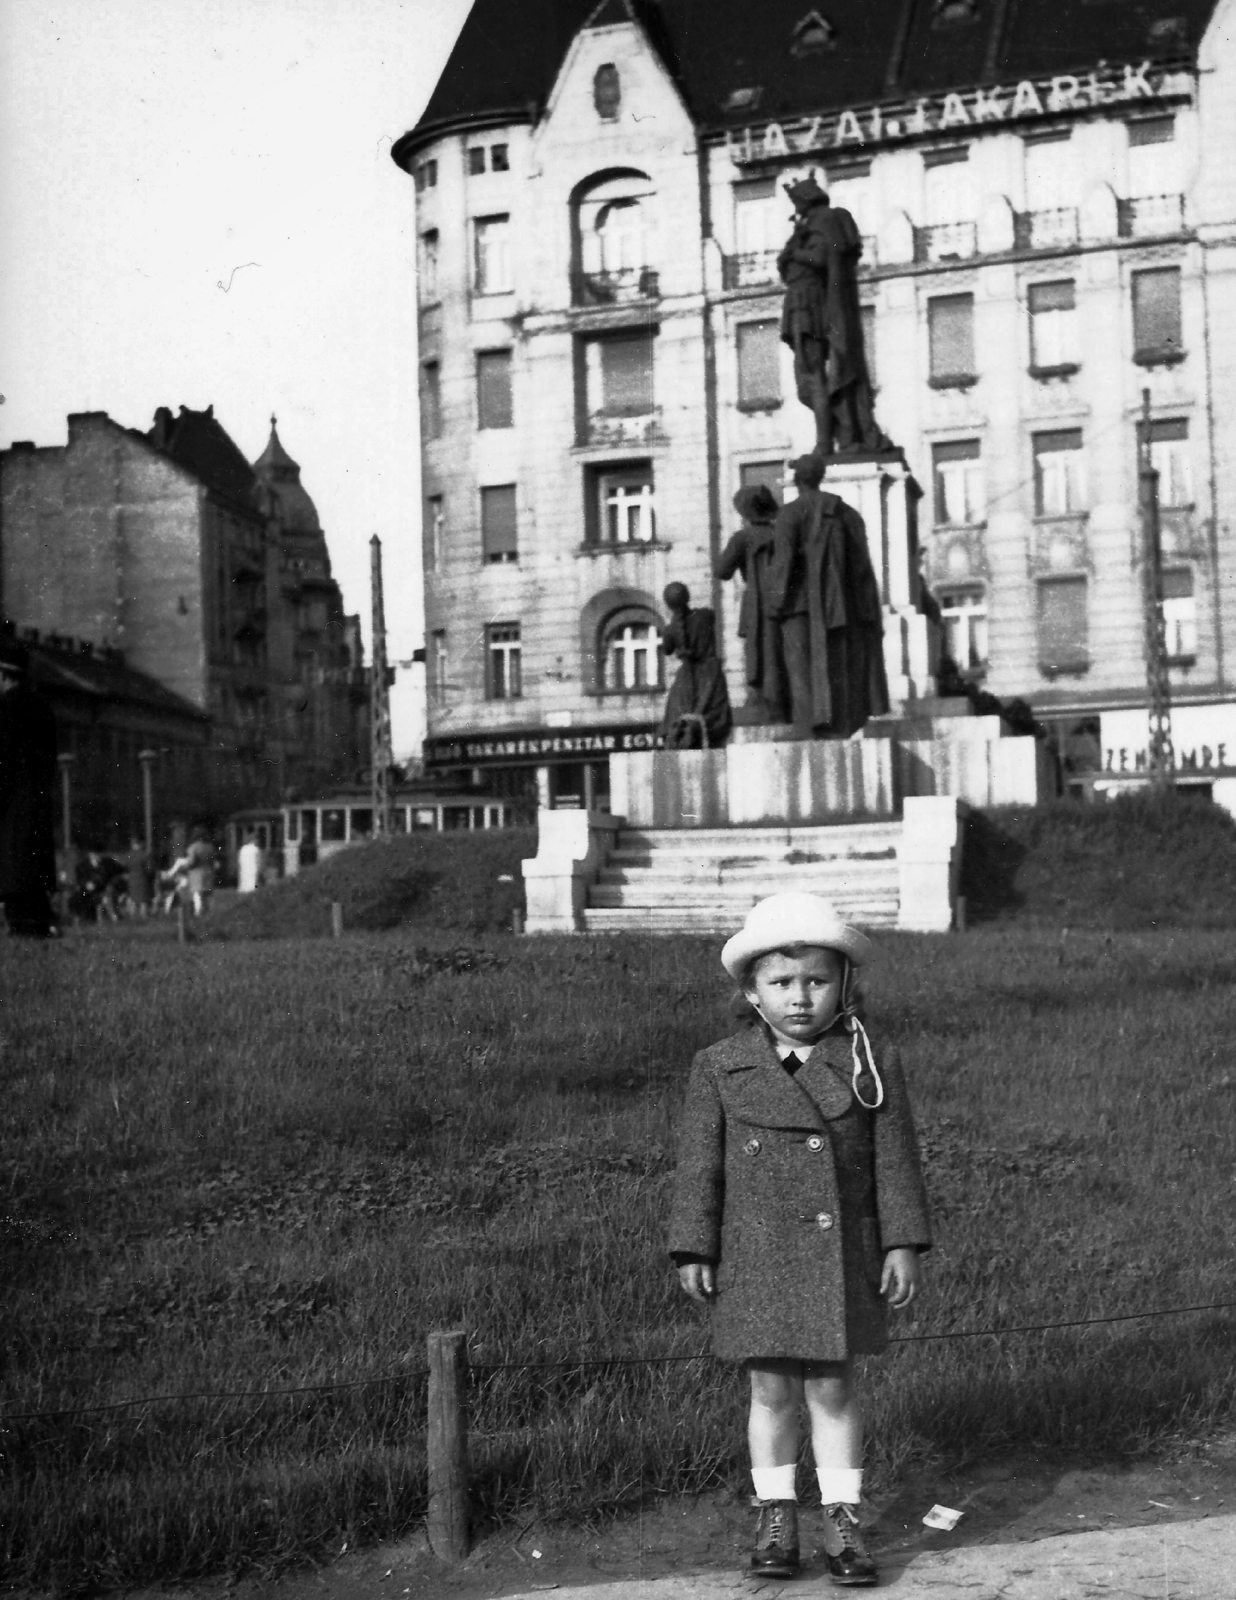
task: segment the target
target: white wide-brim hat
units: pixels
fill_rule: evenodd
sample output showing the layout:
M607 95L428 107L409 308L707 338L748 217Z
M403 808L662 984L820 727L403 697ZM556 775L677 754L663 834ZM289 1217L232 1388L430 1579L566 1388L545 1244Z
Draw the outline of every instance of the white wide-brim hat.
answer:
M762 899L752 907L742 928L727 941L721 953L722 964L732 978L739 981L753 960L772 951L799 946L823 947L841 952L857 967L869 958L872 948L869 939L857 929L845 922L830 902L807 892L783 892Z

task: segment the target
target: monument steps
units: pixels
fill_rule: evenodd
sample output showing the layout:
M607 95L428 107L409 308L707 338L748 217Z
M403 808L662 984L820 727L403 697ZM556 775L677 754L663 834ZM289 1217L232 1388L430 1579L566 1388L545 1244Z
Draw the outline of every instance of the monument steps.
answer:
M833 902L844 916L867 927L896 926L900 901L898 852L902 825L892 821L804 827L738 827L726 829L621 829L588 893L582 920L587 932L625 931L719 933L732 932L753 903L767 895L791 889L816 893Z

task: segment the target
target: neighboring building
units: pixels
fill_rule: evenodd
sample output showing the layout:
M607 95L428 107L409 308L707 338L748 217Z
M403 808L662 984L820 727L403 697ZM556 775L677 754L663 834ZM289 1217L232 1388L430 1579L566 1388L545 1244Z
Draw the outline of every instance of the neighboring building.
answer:
M732 699L744 702L734 589L713 584L710 562L735 523L729 498L744 481L781 485L785 458L812 445L812 417L795 399L789 352L779 341L776 258L792 216L781 186L813 169L866 236L861 286L881 424L904 451L923 491L917 537L953 658L995 695L1027 697L1061 736L1096 748L1099 710L1145 702L1137 448L1143 389L1150 392L1150 444L1161 475L1168 641L1176 699L1201 704L1228 700L1236 636L1236 430L1222 421L1236 405L1236 48L1233 0L1078 0L1066 6L1041 0L770 0L756 10L738 0L476 0L423 117L392 151L416 187L430 763L495 767L513 790L539 769L541 798L578 799L604 782L604 753L651 743L662 702L661 589L673 577L719 609Z
M86 642L98 660L126 667L208 721L209 743L197 759L195 816L218 817L247 805L282 802L289 790L350 778L367 762L367 692L357 618L345 617L316 512L275 432L252 468L212 414L181 408L178 418L161 407L148 434L124 428L99 411L69 416L67 446L43 448L20 442L0 454L0 613L20 629ZM141 781L126 746L106 787L140 795Z

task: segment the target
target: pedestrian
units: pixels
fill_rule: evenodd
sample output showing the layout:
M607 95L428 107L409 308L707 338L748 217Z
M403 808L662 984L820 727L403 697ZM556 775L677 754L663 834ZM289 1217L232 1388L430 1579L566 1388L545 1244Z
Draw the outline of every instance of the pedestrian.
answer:
M877 1574L859 1527L863 1427L851 1370L852 1356L882 1352L888 1344L888 1310L908 1305L917 1291L919 1252L931 1245L928 1213L909 1101L896 1050L874 1051L858 1013L856 971L870 957L870 941L819 897L792 891L760 900L721 952L722 966L739 985L748 1013L738 1031L695 1057L679 1130L679 1154L669 1244L685 1292L711 1307L713 1346L719 1358L745 1363L750 1385L748 1437L759 1517L750 1568L760 1576L787 1577L799 1566L795 1478L800 1405L806 1402L824 1517L824 1555L829 1576L840 1585L874 1585Z
M149 914L154 894L154 867L151 854L146 848L143 840L133 834L130 839L130 845L125 861L129 902L134 913L143 918Z
M238 882L238 892L242 894L255 892L262 882L263 862L263 853L254 831L249 831L237 854Z
M172 865L173 874L183 873L194 916L203 915L209 908L210 899L214 886L214 868L215 850L205 829L200 827L194 829L189 847L182 858Z
M55 937L59 931L50 898L57 886L53 814L57 767L57 728L53 712L32 681L27 647L9 638L0 640L0 898L11 935L38 938Z

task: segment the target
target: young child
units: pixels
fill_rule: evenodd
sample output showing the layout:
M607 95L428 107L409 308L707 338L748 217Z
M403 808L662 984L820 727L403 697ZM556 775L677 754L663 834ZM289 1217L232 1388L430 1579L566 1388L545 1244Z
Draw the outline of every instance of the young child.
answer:
M685 1292L711 1307L714 1348L719 1358L746 1362L751 1390L748 1436L759 1516L751 1569L762 1576L787 1577L799 1566L795 1480L800 1406L805 1399L824 1513L826 1567L835 1584L874 1585L876 1570L858 1528L863 1431L849 1363L852 1355L882 1352L887 1346L887 1309L908 1305L917 1290L919 1251L930 1247L929 1221L910 1106L896 1053L885 1050L877 1063L856 1009L855 971L870 955L869 940L814 894L781 893L758 902L720 956L755 1014L748 1025L695 1057L679 1132L679 1158L669 1244Z

